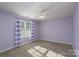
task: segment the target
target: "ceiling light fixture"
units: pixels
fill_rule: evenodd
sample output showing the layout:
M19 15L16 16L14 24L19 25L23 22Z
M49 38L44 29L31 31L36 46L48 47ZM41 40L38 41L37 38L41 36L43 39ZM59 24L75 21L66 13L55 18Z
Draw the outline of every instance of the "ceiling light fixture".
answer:
M46 14L45 13L41 13L39 17L40 19L44 19Z
M40 17L40 19L44 19L46 15L46 12L53 7L56 7L52 5L47 8L41 10L43 11L40 11L39 19Z

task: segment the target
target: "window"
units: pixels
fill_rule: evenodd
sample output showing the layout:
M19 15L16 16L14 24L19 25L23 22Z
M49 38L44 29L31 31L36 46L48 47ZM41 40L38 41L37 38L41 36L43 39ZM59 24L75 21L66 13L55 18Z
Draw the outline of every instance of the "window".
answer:
M30 21L26 21L22 20L21 25L21 32L22 38L30 38L31 36L32 24L32 22Z

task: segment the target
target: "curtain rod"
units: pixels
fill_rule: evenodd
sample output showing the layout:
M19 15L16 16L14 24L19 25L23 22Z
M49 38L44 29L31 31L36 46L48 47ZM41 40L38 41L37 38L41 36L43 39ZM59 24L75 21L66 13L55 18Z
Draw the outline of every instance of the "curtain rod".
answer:
M16 19L25 20L31 19L29 17L17 16L15 16Z

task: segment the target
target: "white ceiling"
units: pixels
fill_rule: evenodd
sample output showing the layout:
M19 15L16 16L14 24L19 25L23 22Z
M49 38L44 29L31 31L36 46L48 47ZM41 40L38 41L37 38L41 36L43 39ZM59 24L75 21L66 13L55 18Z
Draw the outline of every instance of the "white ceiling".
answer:
M45 9L48 8L49 8L46 12L46 14L45 19L49 19L50 18L54 19L55 18L59 18L67 16L72 16L75 8L76 4L75 2L0 2L0 9L14 14L27 17L28 16L32 18L38 19L37 16L39 16L40 12ZM51 7L51 8L48 7L52 6Z

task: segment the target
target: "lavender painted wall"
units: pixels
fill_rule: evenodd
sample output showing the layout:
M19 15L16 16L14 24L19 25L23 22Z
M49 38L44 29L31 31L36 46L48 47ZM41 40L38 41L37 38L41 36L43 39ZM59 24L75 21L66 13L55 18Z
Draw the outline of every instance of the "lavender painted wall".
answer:
M4 11L0 11L0 52L2 52L9 49L14 48L14 32L16 20L15 19L15 15L9 13ZM33 23L33 33L34 33L32 38L33 40L38 39L38 22L36 21L32 21ZM25 45L25 41L26 41L28 41L23 39L21 40L23 45L23 42ZM26 43L27 43L28 42L26 42Z
M13 42L14 38L14 24L15 20L14 19L14 15L7 13L3 11L0 11L0 52L10 48L12 48L14 43L13 44L14 40Z
M78 2L77 7L75 11L76 11L74 15L73 22L73 46L76 56L78 56L79 58L79 4Z
M64 18L59 19L55 19L51 20L53 19L49 20L45 20L41 22L40 21L39 28L39 32L40 34L39 35L40 39L45 40L59 42L61 43L72 44L72 17L66 17Z

